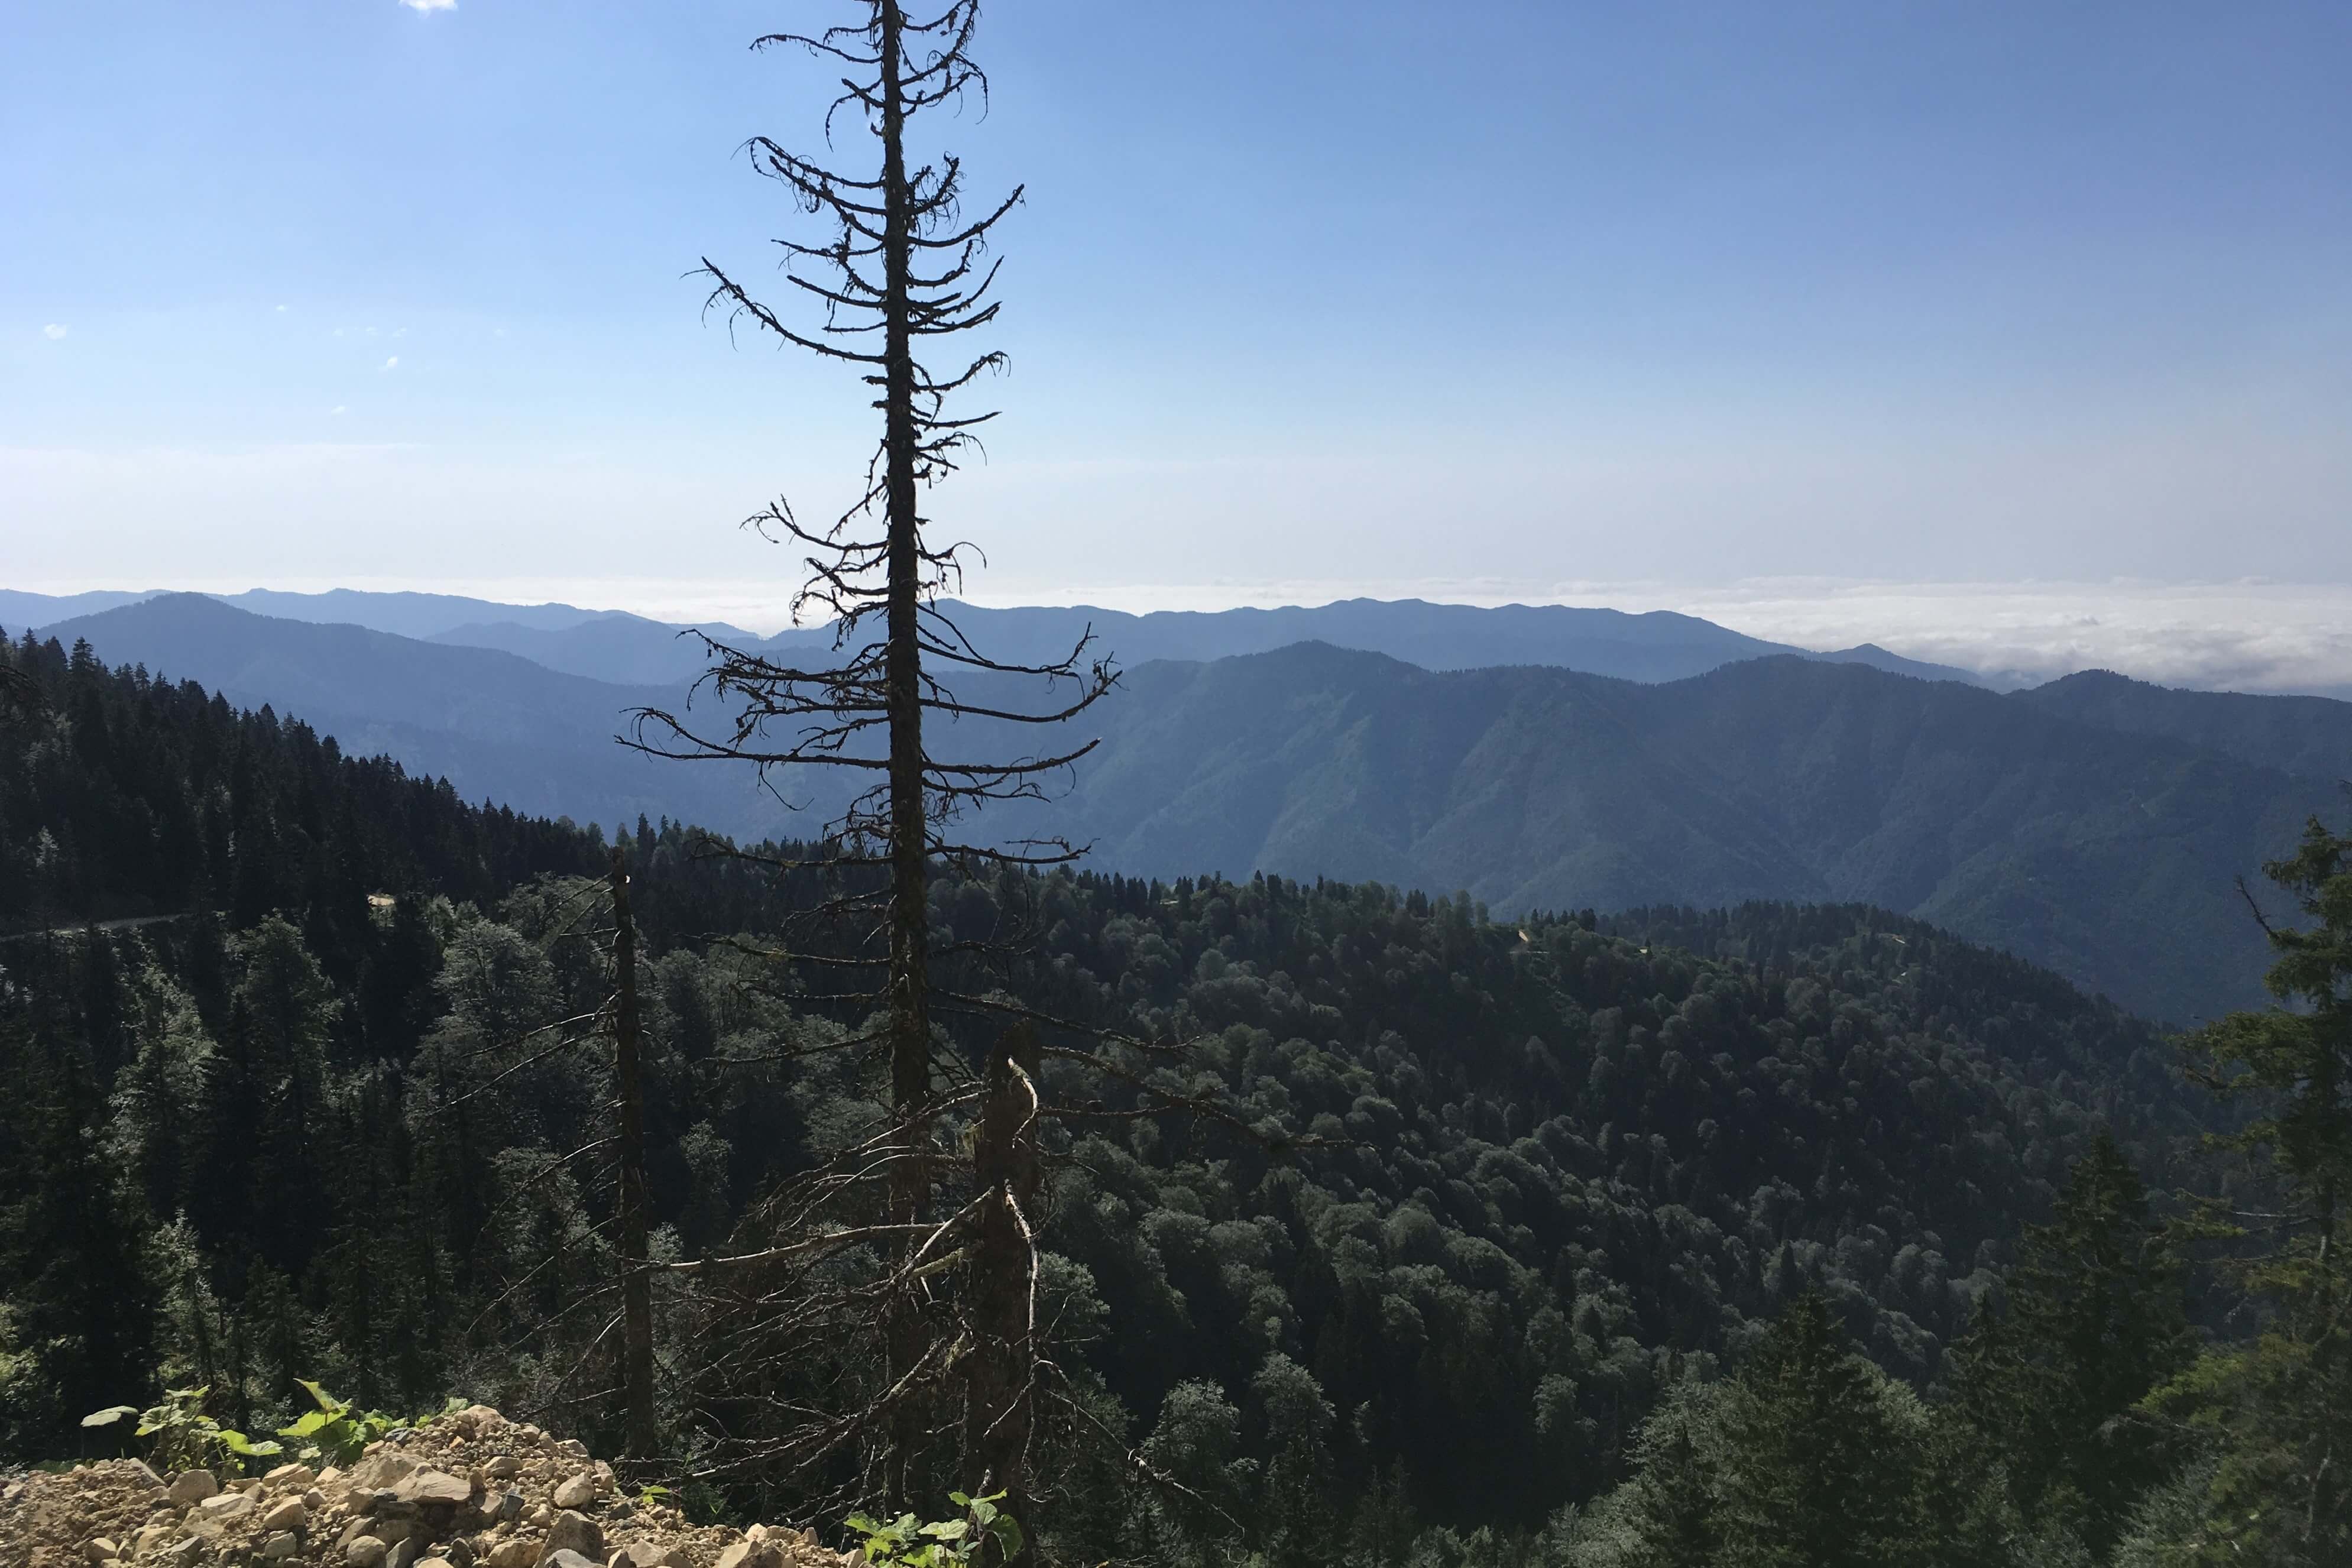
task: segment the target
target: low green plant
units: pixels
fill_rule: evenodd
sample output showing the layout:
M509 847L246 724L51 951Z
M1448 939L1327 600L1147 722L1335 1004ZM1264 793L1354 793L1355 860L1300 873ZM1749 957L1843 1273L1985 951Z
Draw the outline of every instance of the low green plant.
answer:
M203 1408L209 1386L168 1390L163 1403L142 1411L128 1405L110 1406L85 1416L80 1424L87 1428L114 1425L130 1416L138 1416L137 1436L151 1439L148 1460L159 1469L208 1468L241 1474L247 1460L278 1457L283 1446L269 1440L254 1441L242 1432L222 1426Z
M329 1394L317 1381L296 1379L318 1406L278 1432L278 1436L301 1441L299 1456L304 1462L350 1467L358 1460L367 1445L391 1431L412 1423L381 1411L362 1410Z
M952 1491L949 1500L964 1510L961 1518L923 1523L910 1511L886 1524L861 1513L852 1514L845 1522L863 1538L858 1543L872 1568L960 1568L973 1562L991 1540L998 1544L998 1561L1008 1560L1019 1554L1024 1539L1017 1522L996 1506L1006 1494L1002 1492L980 1498Z

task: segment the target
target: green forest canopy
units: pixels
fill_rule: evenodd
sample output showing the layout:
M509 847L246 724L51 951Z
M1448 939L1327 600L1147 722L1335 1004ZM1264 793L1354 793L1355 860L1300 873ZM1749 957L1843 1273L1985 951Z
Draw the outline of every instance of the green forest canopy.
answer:
M1943 1455L1927 1405L1990 1353L1976 1338L2084 1159L2118 1161L2130 1184L2218 1183L2197 1142L2218 1121L2157 1030L2036 969L1877 910L1774 906L1491 921L1472 905L1373 886L1059 876L943 879L933 904L944 937L1029 921L1043 942L1013 983L1040 1008L1197 1040L1186 1063L1269 1128L1338 1144L1293 1150L1171 1113L1125 1116L1060 1151L1048 1226L1050 1318L1116 1430L1302 1562L1549 1526L1548 1551L1642 1551L1641 1496L1670 1465L1704 1466L1727 1512L1668 1524L1734 1540L1776 1482L1731 1475L1708 1453L1805 1439L1758 1390L1792 1365L1838 1369L1847 1400L1921 1455ZM565 935L601 836L478 806L282 721L49 647L13 651L34 689L0 720L0 881L12 910L199 912L116 935L29 931L0 946L0 1074L20 1089L0 1109L0 1442L17 1458L65 1452L84 1412L197 1380L247 1429L293 1411L298 1374L385 1406L415 1407L453 1389L608 1438L613 1415L562 1376L593 1331L561 1309L611 1265L599 1184L562 1157L592 1140L605 1092L595 1056L553 1059L478 1095L480 1052L596 1005L604 980L593 950ZM679 826L639 824L629 844L653 962L647 1024L654 1197L668 1257L722 1251L762 1186L835 1142L872 1093L852 1072L798 1073L778 1047L819 1027L730 935L773 929L784 894L756 866L699 858ZM1216 1537L1217 1521L1114 1485L1073 1458L1047 1522L1076 1557ZM1985 1479L1960 1514L2019 1540L2027 1503ZM2121 1529L2110 1506L2040 1521L2105 1547ZM2124 1375L2135 1399L2179 1361L2170 1340ZM1996 1465L1944 1455L1918 1474L1993 1476ZM1114 1115L1140 1105L1130 1085L1085 1084ZM2147 1226L2126 1191L2102 1223ZM2015 1419L2014 1382L1983 1396Z

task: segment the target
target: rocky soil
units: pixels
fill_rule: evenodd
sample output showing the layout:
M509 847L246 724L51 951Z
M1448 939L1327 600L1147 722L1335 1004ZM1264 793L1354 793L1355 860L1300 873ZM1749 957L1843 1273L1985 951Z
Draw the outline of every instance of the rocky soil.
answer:
M15 1478L0 1488L0 1568L203 1568L231 1563L260 1568L850 1568L850 1559L818 1545L812 1533L755 1525L747 1530L694 1526L674 1509L620 1496L613 1470L583 1447L476 1405L373 1443L349 1471L287 1464L254 1479L194 1470L160 1475L138 1460L115 1460Z

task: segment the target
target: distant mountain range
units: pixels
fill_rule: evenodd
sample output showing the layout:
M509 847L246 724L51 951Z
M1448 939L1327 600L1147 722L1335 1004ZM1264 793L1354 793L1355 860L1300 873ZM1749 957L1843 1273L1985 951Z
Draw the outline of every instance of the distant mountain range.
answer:
M1158 659L1209 660L1316 640L1386 655L1435 671L1515 664L1552 666L1643 681L1678 680L1732 661L1779 654L1868 665L1897 673L1975 683L1968 671L1904 658L1870 644L1823 654L1759 639L1687 615L1548 605L1479 606L1360 599L1312 607L1133 614L1089 606L991 608L947 601L946 606L982 651L1010 663L1036 664L1062 658L1091 629L1096 649L1128 668ZM444 644L499 649L565 673L624 685L685 684L708 664L703 645L682 626L559 604L518 606L453 595L336 590L313 595L256 590L212 598L272 618L350 625ZM90 594L68 599L0 591L0 626L42 626L153 598L156 595ZM715 621L699 629L732 646L812 658L831 649L830 627L788 630L767 639Z
M343 624L425 639L465 624L494 619L539 629L562 629L611 613L559 604L517 605L449 595L337 589L311 595L254 588L236 595L207 595L226 604L273 617L320 624ZM167 595L171 590L92 592L71 595L49 595L0 588L0 625L20 630L136 604Z
M1054 807L992 810L979 826L1000 839L1050 827L1095 845L1099 867L1161 877L1211 870L1377 879L1444 894L1464 888L1496 910L1774 900L1874 902L2018 952L2153 1016L2179 1020L2257 999L2264 950L2232 884L2288 847L2305 816L2343 810L2337 780L2352 773L2352 703L2177 691L2092 673L2013 695L1832 661L1777 656L1724 663L1685 679L1643 683L1535 663L1436 671L1375 652L1306 643L1220 659L1139 661L1088 722L1103 742ZM655 762L612 742L628 709L683 702L683 680L613 683L558 670L515 652L255 615L200 595L163 595L47 627L66 643L84 637L108 663L139 663L301 718L355 752L384 752L478 798L588 822L666 815L745 837L812 831L840 798L829 778L775 781L811 811L790 814L740 768ZM1625 616L1616 648L1701 658L1707 623ZM975 611L975 631L1028 658L1084 622ZM1411 606L1375 626L1395 637L1418 624L1438 653L1569 624L1531 617L1473 643ZM1253 631L1286 622L1143 617L1115 624L1115 635ZM974 722L958 739L1000 756L1013 740ZM608 616L533 630L566 637L610 627Z
M1403 601L1351 600L1320 606L1136 615L1090 606L992 608L949 601L944 606L978 648L1004 662L1034 665L1063 658L1091 633L1094 654L1109 656L1125 668L1158 660L1207 661L1312 641L1381 654L1434 671L1513 665L1551 666L1648 682L1679 679L1738 660L1779 654L1864 665L1923 678L1975 683L1967 671L1906 659L1870 645L1822 654L1750 637L1702 619L1668 612L1632 615L1610 609L1515 605L1488 607ZM435 634L436 641L499 648L559 669L621 682L687 682L708 663L700 640L663 624L619 613L557 629L506 622L469 624ZM787 631L762 641L724 627L704 627L707 634L737 647L818 658L833 647L831 628Z
M429 642L355 626L317 624L260 616L202 595L170 595L145 599L46 628L68 645L85 637L109 664L138 664L175 679L194 679L240 705L303 720L354 754L387 754L415 772L444 775L469 800L490 800L536 813L607 823L645 812L754 835L785 830L790 816L740 776L657 763L614 743L626 710L643 705L672 706L683 699L676 687L624 687L560 672L508 653Z

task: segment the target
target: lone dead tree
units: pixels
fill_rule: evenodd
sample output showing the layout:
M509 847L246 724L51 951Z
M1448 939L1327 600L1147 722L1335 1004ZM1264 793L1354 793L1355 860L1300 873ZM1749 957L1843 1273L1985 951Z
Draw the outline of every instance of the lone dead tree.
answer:
M623 1386L627 1454L641 1460L656 1456L660 1439L654 1403L654 1358L650 1276L646 1273L650 1207L646 1173L645 1102L640 1056L640 1011L636 973L637 936L628 896L629 880L625 852L617 843L611 851L608 882L614 929L612 951L614 983L613 1005L618 1151L617 1194L621 1251L624 1331Z
M584 967L608 963L609 986L587 1011L441 1053L427 1040L429 1117L448 1123L462 1141L474 1113L512 1116L500 1102L542 1073L588 1084L594 1097L584 1142L520 1181L482 1220L507 1219L569 1186L588 1210L577 1237L562 1236L495 1294L467 1329L544 1365L535 1388L509 1396L516 1408L562 1415L569 1421L607 1418L617 1401L626 1458L643 1462L658 1458L663 1444L656 1399L651 1212L646 1171L645 1042L638 969L640 939L632 910L626 852L615 845L604 877L562 879L543 885L551 899L547 927L536 942L545 952L577 943ZM528 1299L551 1285L560 1304L533 1311ZM619 1300L602 1328L585 1331L579 1321L603 1313ZM616 1329L621 1332L618 1361L603 1348Z
M772 310L707 257L708 309L822 358L856 367L883 425L858 500L829 526L804 526L782 499L745 521L767 538L805 550L806 578L792 603L793 621L831 621L834 662L812 668L703 638L713 663L699 685L724 714L715 724L654 709L638 713L633 744L665 758L754 763L780 801L829 775L856 781L826 822L815 858L772 857L778 868L823 878L828 892L789 930L781 956L810 981L806 994L855 1021L841 1047L869 1048L887 1061L890 1124L797 1187L775 1224L813 1227L809 1247L762 1253L769 1260L883 1243L891 1256L877 1289L834 1301L845 1327L861 1300L879 1316L886 1347L878 1393L849 1418L810 1418L811 1441L878 1452L884 1499L906 1500L909 1460L936 1426L937 1388L955 1361L1027 1352L1025 1336L979 1343L926 1319L925 1304L971 1215L932 1219L940 1116L965 1111L980 1094L970 1064L941 1049L935 1013L1003 1014L1002 999L946 988L933 971L927 884L934 863L1034 867L1066 863L1081 852L1060 837L973 842L956 837L968 812L992 803L1045 799L1047 784L1093 748L1089 740L1032 748L1006 737L1066 724L1110 691L1117 675L1083 636L1064 658L1039 666L998 662L973 647L939 601L961 584L963 545L935 542L920 498L969 456L990 413L950 416L950 398L1005 364L1001 353L952 350L951 343L995 319L990 235L1023 196L1020 189L967 220L960 160L910 155L908 127L929 110L986 101L987 79L967 52L981 14L978 0L953 0L926 19L894 0L851 0L858 19L815 34L769 34L754 48L798 47L845 72L825 121L860 116L879 159L871 174L835 171L760 136L745 144L751 162L829 230L819 243L782 238L782 279L803 310ZM879 1187L882 1213L844 1228L836 1220ZM1020 1202L1009 1178L993 1186L999 1206ZM1024 1385L1029 1373L1013 1368L987 1386ZM943 751L939 734L960 724L961 746ZM921 356L949 347L942 369Z

